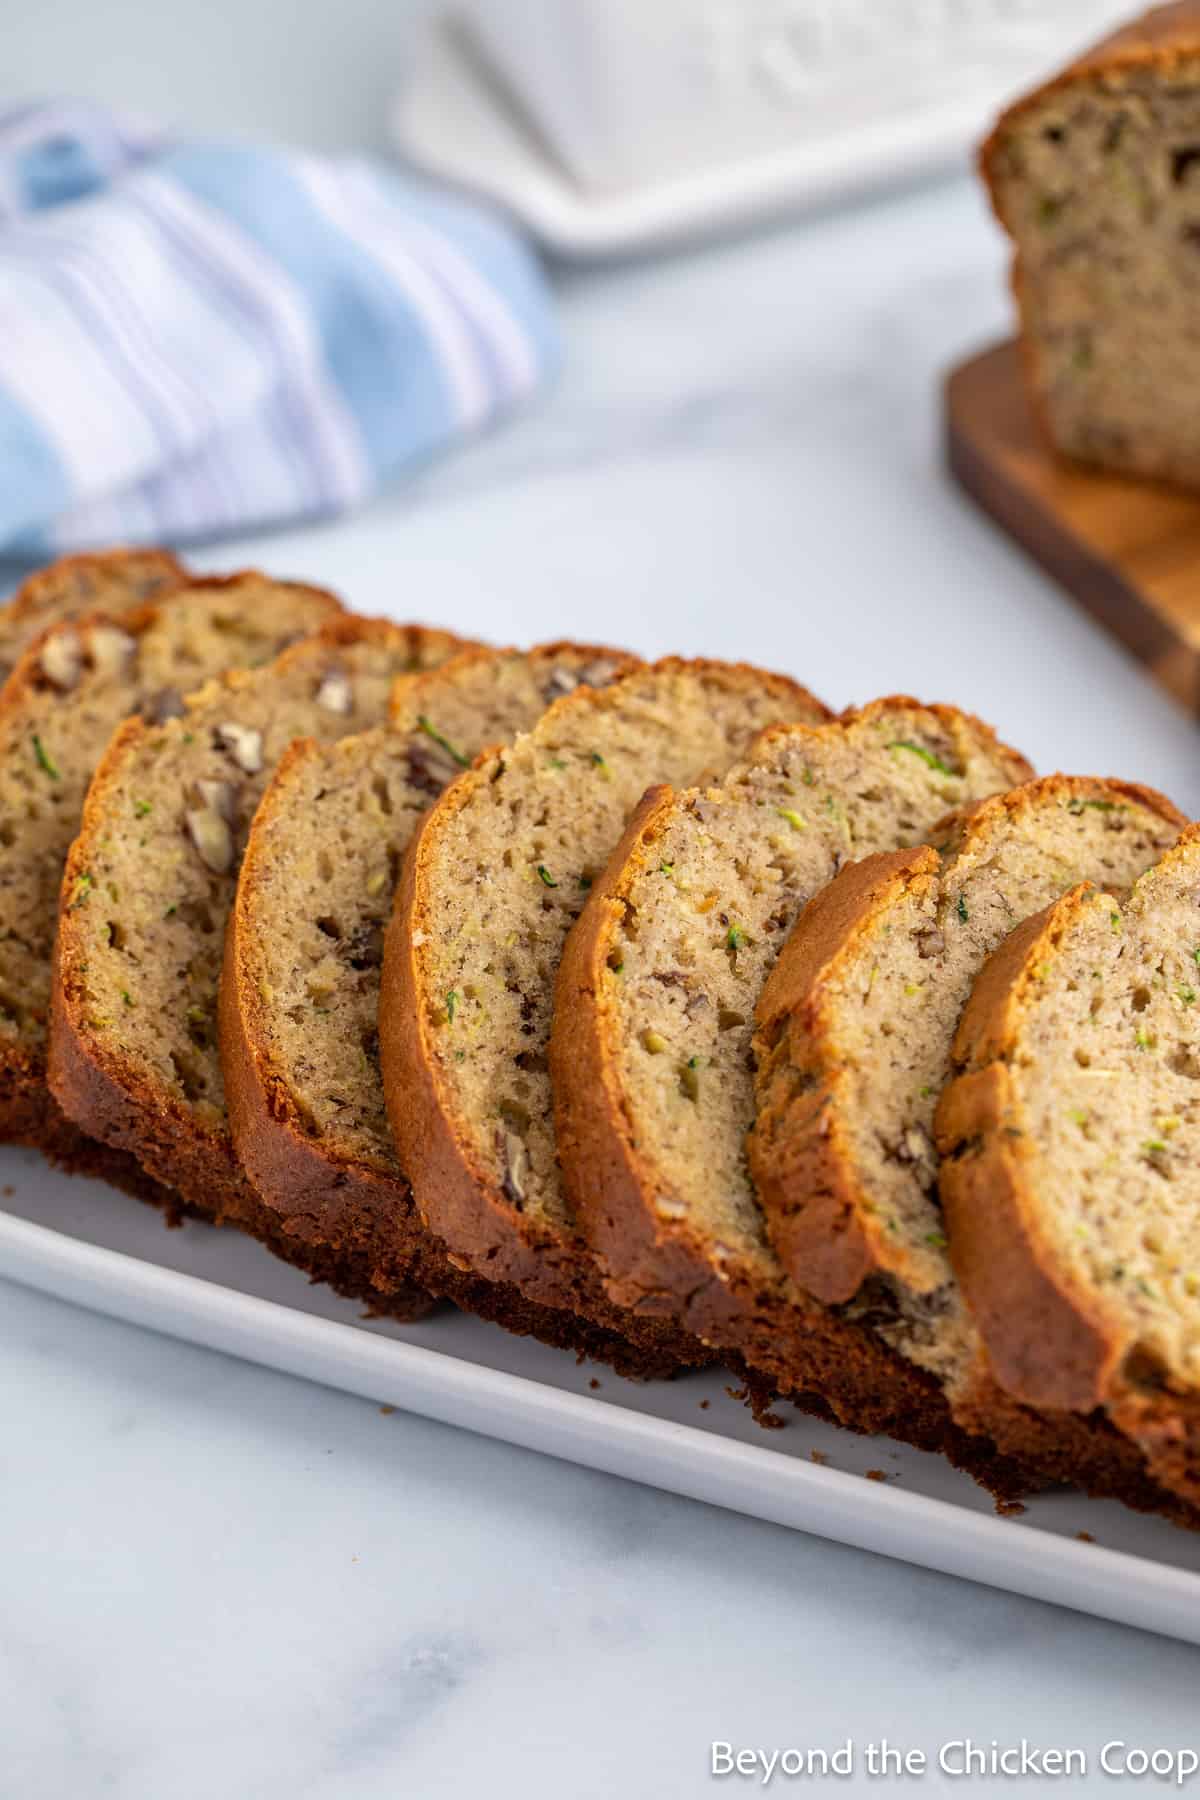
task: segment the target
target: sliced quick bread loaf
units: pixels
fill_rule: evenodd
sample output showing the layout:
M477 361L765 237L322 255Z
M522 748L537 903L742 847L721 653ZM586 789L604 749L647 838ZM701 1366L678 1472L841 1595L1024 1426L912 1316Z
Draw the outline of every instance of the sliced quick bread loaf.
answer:
M679 1336L675 1327L635 1321L607 1302L577 1238L557 1174L547 1056L555 973L564 941L649 777L720 769L740 753L762 725L778 717L826 717L820 703L789 681L741 666L671 660L629 674L602 691L582 690L556 703L531 732L463 775L424 818L406 860L385 950L380 1016L381 1055L388 1110L399 1153L423 1215L456 1255L488 1279L514 1282L529 1299L556 1306L650 1344Z
M100 553L87 553L65 557L30 576L0 609L0 684L4 681L32 640L49 627L90 612L114 612L145 603L188 579L186 568L168 553L157 550L118 549Z
M378 1008L382 943L402 855L423 812L485 746L507 742L534 723L554 700L579 685L600 686L636 665L619 651L560 643L527 652L471 649L400 689L389 724L330 745L302 740L286 753L259 808L247 845L227 939L221 1013L221 1051L235 1147L255 1187L295 1238L372 1258L372 1281L383 1291L409 1279L414 1261L427 1264L424 1286L442 1276L450 1288L479 1287L453 1267L419 1223L388 1129L378 1057Z
M959 1018L981 965L1014 924L1085 877L1123 891L1173 842L1187 821L1163 796L1125 783L1053 776L986 801L957 820L936 855L932 849L877 855L845 870L804 912L771 973L756 1011L757 1120L749 1144L750 1163L773 1246L790 1277L830 1306L870 1311L875 1331L900 1355L941 1382L959 1425L991 1434L1000 1446L1094 1492L1117 1492L1135 1505L1161 1507L1164 1500L1136 1453L1111 1431L1077 1423L1064 1435L1055 1421L1002 1403L948 1262L932 1126Z
M256 671L233 671L188 697L181 715L156 722L131 718L117 733L96 772L65 873L60 908L49 1071L51 1089L67 1115L91 1135L130 1154L203 1213L237 1218L242 1201L253 1214L254 1198L235 1160L228 1128L217 1045L216 1011L224 932L249 823L276 762L296 737L334 738L360 730L384 714L392 681L406 671L435 664L460 646L448 634L350 617L335 620Z
M941 1097L936 1124L951 1259L1000 1384L1025 1405L1085 1414L1098 1407L1140 1447L1158 1481L1194 1502L1200 1500L1200 906L1200 827L1191 827L1124 901L1082 885L1014 930L984 966L963 1016L953 1049L958 1074Z
M62 1160L112 1173L111 1157L94 1158L86 1140L68 1124L48 1093L45 1074L53 941L64 864L79 825L89 781L116 727L133 712L152 717L183 709L181 693L229 666L257 664L340 612L339 601L323 591L247 573L235 577L180 585L163 602L112 615L94 614L45 630L22 656L0 694L0 976L0 1138L37 1145Z
M221 1053L235 1147L280 1234L272 1246L342 1292L381 1310L412 1316L414 1290L444 1298L519 1335L530 1335L635 1376L669 1375L680 1359L670 1341L643 1346L565 1310L529 1302L512 1284L482 1278L423 1226L396 1157L386 1119L378 1061L379 939L393 900L394 868L422 812L481 746L510 738L578 684L599 685L637 665L615 651L561 644L526 653L471 650L397 690L389 724L324 747L306 740L287 751L256 815L245 855L229 930L221 992Z
M1200 367L1194 324L1200 80L1200 5L1187 0L1155 8L1110 36L1004 112L980 158L998 216L1015 246L1013 284L1021 315L1023 363L1037 416L1058 450L1089 464L1200 487L1200 436L1191 402Z
M849 857L925 838L946 809L1012 784L1029 766L975 719L903 698L881 701L828 726L769 731L719 787L648 794L570 938L560 971L552 1046L558 1140L566 1189L616 1302L641 1314L674 1317L707 1341L739 1353L790 1392L815 1389L845 1424L891 1431L969 1461L935 1381L903 1363L876 1334L815 1304L788 1279L773 1253L747 1168L744 1138L754 1116L751 1038L755 1006L773 961L800 909ZM987 1446L975 1446L972 1467L1002 1487L1013 1473L993 1466Z
M938 1202L933 1123L958 1021L980 967L1015 925L1084 879L1118 892L1126 890L1177 838L1187 821L1163 796L1125 783L1053 775L984 802L955 824L940 849L879 856L844 871L805 911L775 965L756 1009L757 1124L749 1145L751 1166L776 1252L792 1277L828 1304L848 1302L871 1276L888 1276L916 1295L937 1294L950 1280Z

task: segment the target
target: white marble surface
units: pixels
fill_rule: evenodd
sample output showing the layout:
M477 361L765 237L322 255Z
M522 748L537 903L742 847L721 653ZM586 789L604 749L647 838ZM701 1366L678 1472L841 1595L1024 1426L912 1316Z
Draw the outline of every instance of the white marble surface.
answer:
M451 1796L648 1800L752 1785L707 1779L710 1739L774 1747L887 1737L926 1750L953 1736L1089 1747L1118 1735L1149 1746L1183 1744L1195 1726L1196 1651L642 1490L157 1338L0 1283L0 1794L19 1800L324 1800ZM956 700L989 716L1039 764L1139 776L1200 811L1195 727L954 493L938 467L936 378L944 363L1004 325L1000 248L972 190L952 184L746 242L561 284L570 361L542 410L348 523L221 549L214 567L252 558L341 587L355 602L511 639L584 632L638 647L740 655L792 669L834 703L899 689ZM1039 1784L929 1777L905 1786L999 1794Z

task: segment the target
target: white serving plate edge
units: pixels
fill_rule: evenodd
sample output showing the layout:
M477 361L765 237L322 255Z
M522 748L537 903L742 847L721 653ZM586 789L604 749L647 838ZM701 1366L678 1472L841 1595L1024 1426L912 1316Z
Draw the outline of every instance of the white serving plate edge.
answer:
M630 1411L508 1372L297 1310L0 1212L0 1275L84 1307L192 1343L617 1476L939 1571L1193 1642L1200 1642L1200 1575L1098 1544L1078 1542L843 1472L677 1422Z

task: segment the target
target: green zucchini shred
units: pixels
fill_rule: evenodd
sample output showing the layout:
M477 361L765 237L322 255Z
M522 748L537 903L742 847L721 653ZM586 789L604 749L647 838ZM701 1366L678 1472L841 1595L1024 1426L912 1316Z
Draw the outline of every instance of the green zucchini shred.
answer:
M32 736L35 757L39 766L51 779L56 781L61 779L60 771L44 745L39 735L35 733Z
M958 778L958 773L933 752L926 747L910 740L897 740L888 744L887 748L893 751L902 750L916 756L930 768L952 778Z
M440 746L460 768L469 768L471 759L464 755L441 733L433 725L425 715L419 715L417 721L418 730Z

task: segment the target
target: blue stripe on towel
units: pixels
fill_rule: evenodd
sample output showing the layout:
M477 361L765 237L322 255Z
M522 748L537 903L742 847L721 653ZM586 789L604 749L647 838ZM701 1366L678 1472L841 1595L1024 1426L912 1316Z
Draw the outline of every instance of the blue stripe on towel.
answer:
M345 510L390 477L489 424L534 391L558 361L557 335L547 290L535 259L508 227L473 204L363 160L321 158L246 145L172 142L159 128L83 101L0 110L0 556L38 539L67 550L105 539L184 541Z
M361 251L317 209L292 174L283 158L267 153L208 146L177 149L167 160L167 173L236 224L261 246L302 291L319 333L327 363L358 423L376 470L388 472L416 447L422 450L450 432L454 420L443 368L408 304L368 255Z

